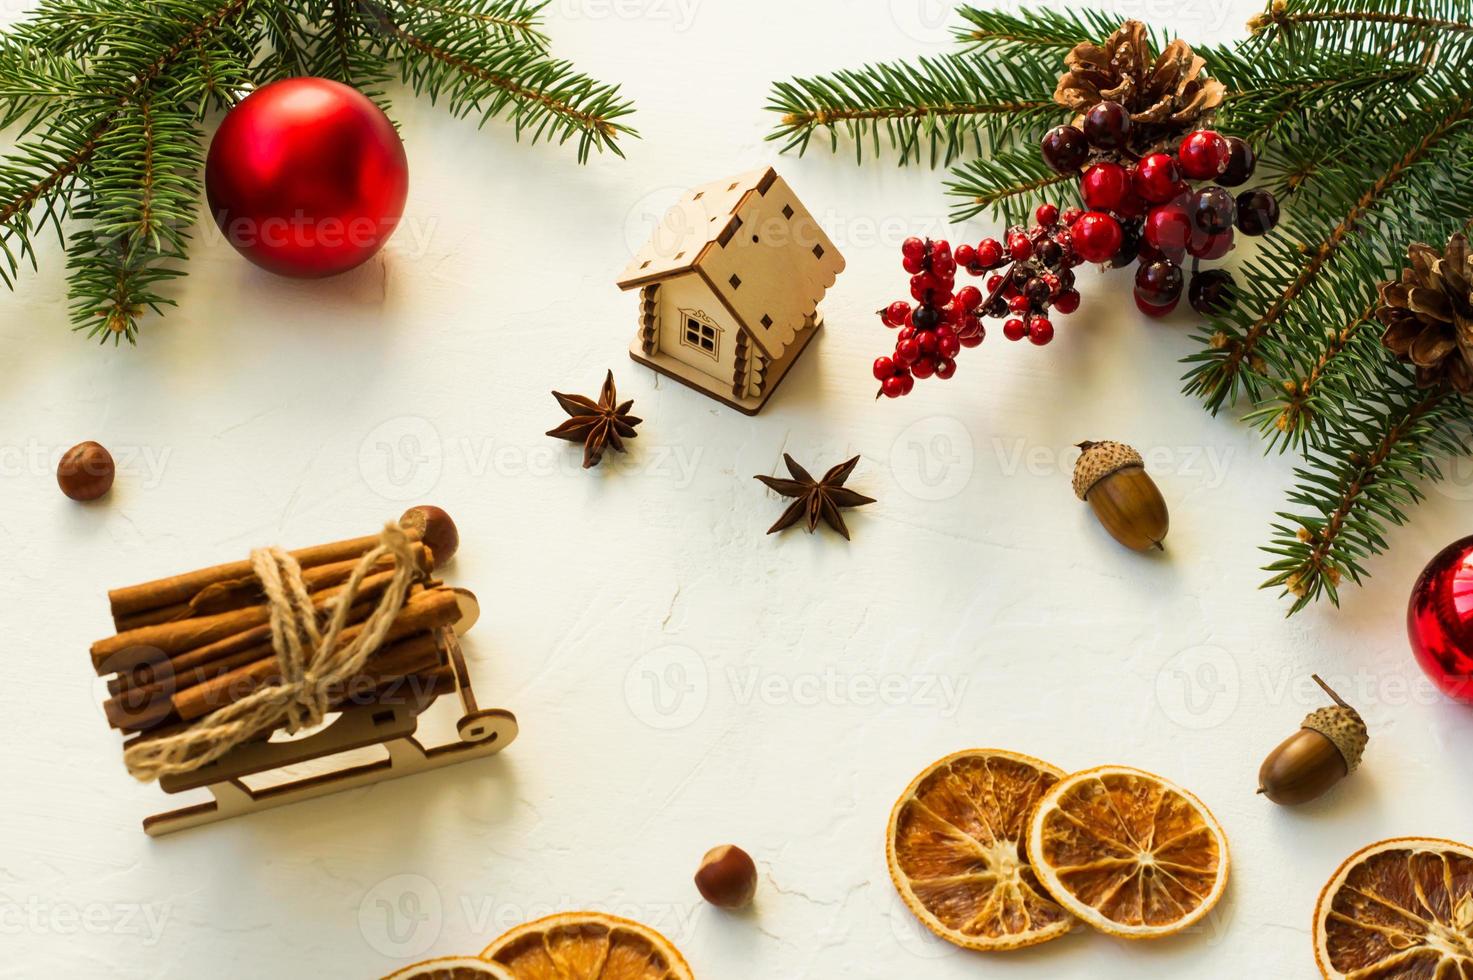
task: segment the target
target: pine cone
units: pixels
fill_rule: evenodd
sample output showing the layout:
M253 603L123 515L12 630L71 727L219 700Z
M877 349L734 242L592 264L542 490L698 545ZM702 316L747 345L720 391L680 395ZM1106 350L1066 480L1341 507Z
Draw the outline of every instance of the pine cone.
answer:
M1102 101L1117 101L1128 109L1134 122L1129 147L1137 157L1173 144L1187 132L1205 125L1224 98L1225 85L1202 74L1206 63L1184 40L1172 40L1159 55L1153 55L1145 25L1131 19L1105 41L1103 47L1085 41L1075 46L1065 58L1068 71L1060 78L1054 96L1055 103L1077 110L1076 127L1087 110Z
M1421 242L1410 246L1407 254L1412 267L1404 269L1399 281L1384 283L1380 289L1381 304L1375 316L1386 326L1381 342L1403 360L1415 364L1418 385L1427 389L1446 382L1462 394L1473 393L1473 254L1463 233L1451 236L1444 253Z

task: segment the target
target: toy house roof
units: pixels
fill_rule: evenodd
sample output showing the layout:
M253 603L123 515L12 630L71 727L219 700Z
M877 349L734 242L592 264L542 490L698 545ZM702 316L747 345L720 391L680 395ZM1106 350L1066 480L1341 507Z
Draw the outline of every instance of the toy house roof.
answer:
M618 285L627 291L692 271L702 277L720 301L768 356L778 356L792 341L846 265L841 253L775 169L768 167L692 189L666 215L651 238L621 274Z

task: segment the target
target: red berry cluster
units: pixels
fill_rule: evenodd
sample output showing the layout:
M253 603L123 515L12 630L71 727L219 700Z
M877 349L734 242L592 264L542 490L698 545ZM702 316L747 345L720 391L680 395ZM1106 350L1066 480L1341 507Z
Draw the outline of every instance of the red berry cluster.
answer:
M898 300L878 312L884 325L898 330L895 353L875 360L873 374L881 383L880 394L893 398L910 393L916 378L951 378L956 370L955 358L961 347L978 347L986 336L981 317L1004 318L1003 334L1011 341L1027 338L1037 346L1050 343L1055 330L1047 315L1051 309L1067 314L1078 308L1080 297L1074 286L1074 267L1096 254L1112 255L1120 243L1108 240L1111 228L1118 239L1120 227L1106 215L1090 215L1075 207L1061 214L1055 205L1045 204L1036 209L1034 226L1008 228L1004 243L989 237L975 246L961 244L953 251L948 241L908 238L902 245L903 267L911 274L911 302ZM954 287L958 268L973 276L988 274L986 295L974 285Z
M1271 192L1251 189L1234 196L1225 189L1247 183L1256 167L1256 156L1246 141L1201 129L1183 137L1175 153L1153 152L1137 159L1127 149L1133 123L1123 104L1107 101L1095 105L1083 116L1082 127L1060 126L1047 133L1040 144L1044 160L1055 172L1079 176L1081 194L1087 206L1119 231L1116 253L1103 259L1118 268L1138 261L1134 294L1137 306L1150 316L1164 316L1177 306L1185 283L1182 265L1188 254L1195 259L1188 301L1203 314L1220 313L1230 305L1234 284L1230 274L1221 270L1197 271L1198 261L1219 259L1233 247L1235 230L1247 235L1264 235L1278 223L1279 207ZM1191 182L1213 182L1194 189Z

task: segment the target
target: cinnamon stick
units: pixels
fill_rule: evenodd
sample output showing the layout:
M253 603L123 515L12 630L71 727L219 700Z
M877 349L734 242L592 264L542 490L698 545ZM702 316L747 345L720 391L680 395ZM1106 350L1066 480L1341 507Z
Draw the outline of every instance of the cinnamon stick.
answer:
M113 617L119 633L149 626L239 609L259 604L264 601L260 583L253 573L244 577L214 583L194 594L188 601L162 606L142 612ZM303 568L302 579L309 592L341 583L349 578L361 559L360 557ZM416 542L412 546L417 563L423 568L433 568L434 560L422 543ZM392 567L393 557L386 554L371 566L375 570Z
M143 662L218 641L269 622L269 611L265 604L218 614L143 627L95 642L90 650L94 668L101 674L127 670ZM394 572L390 570L371 575L362 580L356 597L363 598L381 594L394 578ZM342 586L337 586L313 594L314 607L321 609L331 599L342 592Z
M157 680L118 691L103 703L104 711L112 727L128 730L150 729L173 712L172 698L181 692L260 662L274 659L275 652L270 640L269 635L260 642L202 664L169 670L170 661L161 666ZM447 588L430 591L414 591L390 628L385 644L426 628L426 623L454 622L460 615L455 593ZM375 603L362 603L355 606L339 642L349 642L360 634ZM190 651L178 660L189 658L201 651Z
M253 576L252 563L248 560L241 560L185 573L110 591L109 600L114 620L162 607L189 602L196 594L213 585ZM375 534L296 550L290 553L304 569L358 558L379 545L379 534ZM404 528L410 538L418 542L420 532L410 528Z

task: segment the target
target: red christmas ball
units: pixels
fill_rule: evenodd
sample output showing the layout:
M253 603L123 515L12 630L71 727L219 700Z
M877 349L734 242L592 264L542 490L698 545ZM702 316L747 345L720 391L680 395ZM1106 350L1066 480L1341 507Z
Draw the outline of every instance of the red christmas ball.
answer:
M407 163L401 139L383 112L359 91L330 80L310 77L278 81L253 92L226 115L212 141L206 165L206 191L212 214L229 243L251 262L274 273L299 278L329 277L356 267L377 253L394 231L402 215L408 191Z
M1461 701L1473 704L1473 537L1467 537L1451 545L1435 557L1421 574L1412 590L1407 619L1412 648L1421 667L1443 692Z

